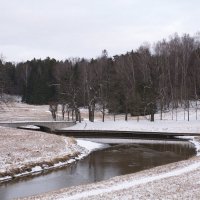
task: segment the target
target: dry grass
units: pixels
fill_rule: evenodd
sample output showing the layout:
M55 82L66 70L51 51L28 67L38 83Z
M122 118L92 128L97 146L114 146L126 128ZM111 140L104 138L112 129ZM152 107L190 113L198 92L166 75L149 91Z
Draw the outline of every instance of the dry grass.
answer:
M0 121L18 121L37 120L52 120L51 114L49 111L49 106L47 105L38 106L25 104L14 102L12 103L1 105L0 116Z
M40 166L43 168L48 166L52 166L56 163L65 162L71 158L75 157L79 154L80 150L74 138L69 138L38 132L0 127L0 177L11 176L24 172L29 171L36 166ZM49 111L49 106L47 105L38 106L19 103L14 101L7 103L1 103L0 116L0 121L25 121L52 120L51 114ZM58 120L61 119L61 113L58 113Z
M46 166L53 166L53 164L60 162L65 162L71 158L75 157L79 154L79 150L77 146L74 138L68 138L51 134L44 133L40 132L29 131L16 129L6 128L0 127L0 177L9 176L13 176L20 173L27 171L31 171L32 167L39 166L43 167Z
M0 114L0 121L26 121L28 120L33 121L42 120L46 121L48 120L52 120L52 117L50 112L49 111L49 106L47 105L40 105L42 106L36 105L32 105L21 103L15 102L11 102L13 103L9 103L1 105ZM84 119L88 119L88 110L86 109L81 109L81 117ZM102 113L99 111L95 111L95 120L97 120L101 121L102 119ZM62 120L62 116L61 107L60 105L58 108L57 118L58 120ZM105 120L113 120L113 115L109 114L105 114ZM124 120L125 116L121 114L116 116L116 120ZM136 117L131 117L129 114L129 119L135 119L136 121ZM142 120L145 117L141 117ZM67 114L65 116L67 119Z

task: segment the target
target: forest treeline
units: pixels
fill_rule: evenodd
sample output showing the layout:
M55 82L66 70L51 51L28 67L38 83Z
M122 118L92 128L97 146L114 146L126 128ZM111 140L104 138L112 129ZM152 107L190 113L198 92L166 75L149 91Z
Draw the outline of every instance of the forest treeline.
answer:
M58 103L62 105L63 114L70 110L74 111L76 119L80 119L79 107L87 107L90 121L94 121L94 111L97 109L102 112L103 121L106 109L114 115L124 112L126 121L129 113L135 116L150 114L152 122L154 118L155 111L161 111L161 119L164 111L170 108L176 110L177 106L182 106L187 112L189 121L189 115L190 99L197 102L200 96L200 42L198 38L185 34L182 36L175 34L167 40L158 41L151 49L148 45L143 45L136 50L128 52L125 54L109 57L105 49L98 58L89 60L77 58L60 61L48 58L44 59L34 59L30 61L13 64L9 62L0 61L0 85L2 93L17 94L21 95L24 102L31 104L49 104L51 111L55 114Z

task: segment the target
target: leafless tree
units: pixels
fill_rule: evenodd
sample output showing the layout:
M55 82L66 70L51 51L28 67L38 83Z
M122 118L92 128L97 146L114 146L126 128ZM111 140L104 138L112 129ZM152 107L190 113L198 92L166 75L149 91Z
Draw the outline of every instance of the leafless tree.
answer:
M49 105L49 111L51 112L53 120L56 121L57 116L58 104L53 102L50 102Z

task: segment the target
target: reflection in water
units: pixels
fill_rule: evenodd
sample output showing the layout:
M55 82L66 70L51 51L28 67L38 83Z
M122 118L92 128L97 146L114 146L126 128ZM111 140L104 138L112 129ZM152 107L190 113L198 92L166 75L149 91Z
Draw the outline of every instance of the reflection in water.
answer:
M0 199L10 199L16 197L28 196L62 188L77 185L89 183L104 180L115 176L133 173L138 171L156 166L178 161L181 160L186 159L194 155L195 155L195 150L192 144L187 142L175 144L168 144L167 142L162 144L143 144L115 145L109 148L94 152L86 158L72 165L62 169L53 172L29 179L24 179L15 182L5 183L0 186Z

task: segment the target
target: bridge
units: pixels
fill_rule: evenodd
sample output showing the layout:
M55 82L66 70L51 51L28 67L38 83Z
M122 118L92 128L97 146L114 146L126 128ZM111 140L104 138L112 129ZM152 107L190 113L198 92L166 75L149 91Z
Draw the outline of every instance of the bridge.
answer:
M32 125L37 127L42 131L54 133L58 135L72 136L78 138L111 138L115 139L119 138L130 139L138 138L143 139L173 139L178 136L200 136L200 133L181 133L159 132L151 132L129 131L125 131L103 130L69 130L71 129L65 130L60 130L64 128L70 127L76 124L76 122L72 121L15 121L11 122L0 122L0 126L15 128L19 128L28 129L32 130L33 128L26 127Z
M131 131L124 131L106 130L55 130L54 133L59 135L72 136L78 138L122 138L131 139L135 138L144 139L174 139L175 137L182 136L200 136L200 133L181 133L163 132L149 132Z
M70 121L14 121L12 122L0 122L0 126L6 127L17 128L32 129L30 128L26 128L26 126L35 126L39 127L41 131L53 131L72 126L76 124L76 122Z

